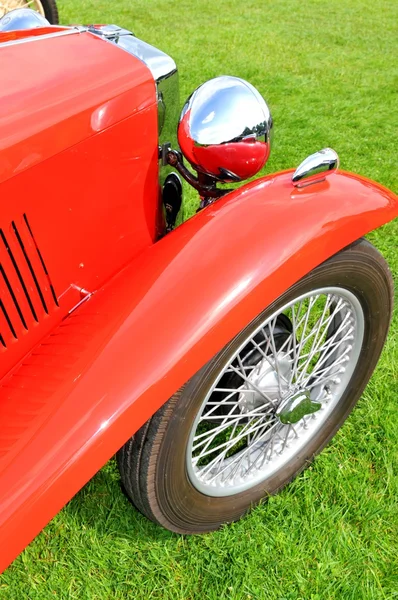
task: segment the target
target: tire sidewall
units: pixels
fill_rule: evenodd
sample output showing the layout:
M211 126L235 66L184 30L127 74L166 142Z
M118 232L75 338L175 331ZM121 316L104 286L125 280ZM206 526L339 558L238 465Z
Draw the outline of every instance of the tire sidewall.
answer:
M382 350L389 323L389 311L381 309L388 300L388 287L382 284L382 271L375 264L380 257L375 250L375 256L368 252L364 261L364 252L355 252L355 245L320 266L291 288L256 318L228 344L187 383L165 428L159 449L155 479L156 495L162 505L162 511L173 524L175 530L186 530L187 522L195 524L198 532L218 527L220 523L237 519L252 505L269 495L274 494L288 483L293 477L308 465L334 435L351 411L366 385ZM265 480L242 492L229 496L217 497L204 495L194 487L189 479L186 466L186 455L189 437L193 423L211 386L221 370L231 359L238 348L265 319L299 296L319 288L332 286L347 289L357 297L363 310L365 323L363 344L356 367L350 380L338 403L320 428L289 462Z
M46 19L53 25L55 25L59 23L59 18L57 6L55 1L53 0L40 0L45 14Z

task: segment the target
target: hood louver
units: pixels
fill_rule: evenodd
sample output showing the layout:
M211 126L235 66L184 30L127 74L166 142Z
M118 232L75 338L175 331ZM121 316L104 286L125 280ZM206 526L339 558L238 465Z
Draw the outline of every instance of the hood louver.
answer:
M44 260L35 240L33 233L26 215L19 219L11 222L7 229L0 229L0 343L4 348L16 340L53 311L58 305L56 294L50 280Z

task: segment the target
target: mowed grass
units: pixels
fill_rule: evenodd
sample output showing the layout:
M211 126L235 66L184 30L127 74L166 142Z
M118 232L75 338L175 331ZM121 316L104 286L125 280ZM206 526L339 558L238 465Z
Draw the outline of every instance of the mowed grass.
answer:
M213 534L191 537L173 535L150 522L133 509L122 493L113 459L56 517L0 578L0 600L44 600L55 598L83 600L122 599L270 599L285 600L398 599L398 319L396 313L382 359L364 395L347 423L313 465L277 496L253 510L246 518ZM272 3L249 0L242 2L123 0L59 0L61 22L113 22L130 28L140 37L171 54L179 65L182 101L202 81L221 74L242 76L256 85L270 104L275 123L274 147L266 172L296 166L308 154L330 145L340 154L342 167L366 175L398 192L397 115L398 63L398 2L383 0L318 1L278 0ZM368 236L385 255L398 281L398 221Z

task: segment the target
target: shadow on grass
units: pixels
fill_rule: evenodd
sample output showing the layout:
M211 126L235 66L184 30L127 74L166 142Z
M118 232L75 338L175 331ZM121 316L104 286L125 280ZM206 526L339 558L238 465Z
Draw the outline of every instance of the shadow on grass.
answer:
M115 459L113 457L66 506L63 510L64 518L76 527L93 531L98 538L104 537L108 539L111 534L130 541L133 536L147 542L173 539L178 540L180 536L170 532L149 520L138 511L127 496L123 488L117 468Z

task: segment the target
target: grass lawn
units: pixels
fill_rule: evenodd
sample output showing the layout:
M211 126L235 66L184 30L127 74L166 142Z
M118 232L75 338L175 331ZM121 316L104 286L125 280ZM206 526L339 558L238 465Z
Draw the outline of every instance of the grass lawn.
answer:
M113 460L66 506L0 578L0 600L44 600L55 598L83 600L158 599L212 600L231 599L323 600L398 599L398 315L396 311L390 336L377 371L352 416L315 463L278 496L260 506L240 522L206 536L184 537L168 533L135 512L122 494ZM220 74L232 74L246 78L257 86L269 103L275 122L274 148L266 172L295 166L310 153L329 145L339 153L342 167L371 177L398 192L398 48L398 4L396 0L328 0L233 1L129 0L59 0L61 22L112 22L132 29L138 36L172 55L180 69L181 100L203 81ZM385 254L398 282L398 221L368 236Z

